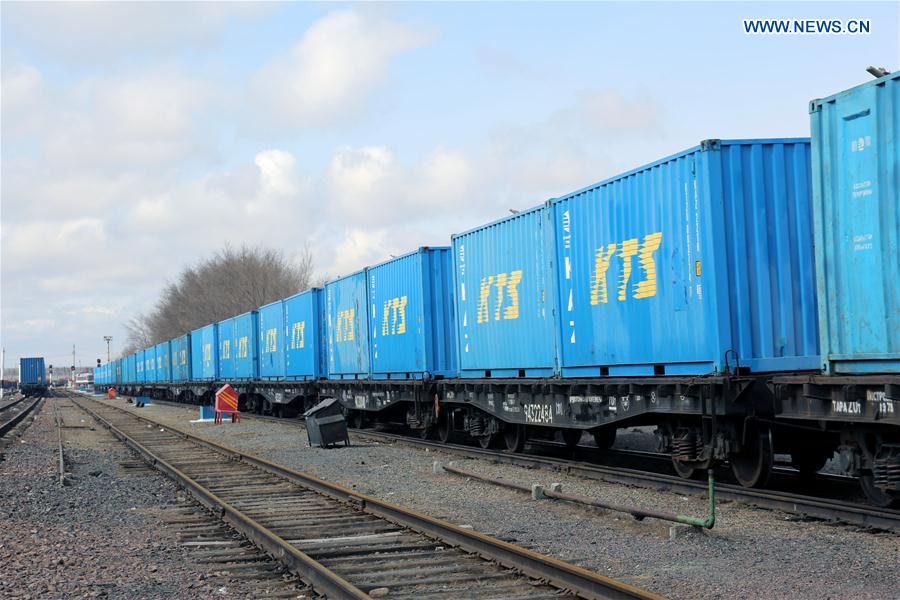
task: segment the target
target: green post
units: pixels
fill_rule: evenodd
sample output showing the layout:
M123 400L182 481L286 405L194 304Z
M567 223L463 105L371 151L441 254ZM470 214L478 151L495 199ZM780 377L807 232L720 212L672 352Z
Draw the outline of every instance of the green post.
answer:
M677 522L709 529L712 529L715 524L715 509L714 480L713 469L708 469L708 495L709 501L708 514L705 520L701 518L683 515L677 515Z

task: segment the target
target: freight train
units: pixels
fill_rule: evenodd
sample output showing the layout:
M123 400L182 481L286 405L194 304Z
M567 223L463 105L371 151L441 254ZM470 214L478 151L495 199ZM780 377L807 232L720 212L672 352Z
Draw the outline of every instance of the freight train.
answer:
M745 486L765 486L776 453L788 454L801 473L815 473L837 452L844 471L858 477L870 502L886 507L900 497L900 296L897 291L900 231L898 145L900 138L900 74L888 74L810 105L812 139L707 140L683 151L451 238L450 247L423 248L254 310L199 329L97 368L97 387L113 386L124 392L205 404L224 381L238 390L242 410L294 415L325 397L338 398L357 427L379 420L401 422L425 436L466 436L483 445L521 451L527 439L560 438L575 446L587 431L602 449L613 445L618 427L654 424L660 449L671 453L674 469L686 478L718 461L728 461L737 480Z

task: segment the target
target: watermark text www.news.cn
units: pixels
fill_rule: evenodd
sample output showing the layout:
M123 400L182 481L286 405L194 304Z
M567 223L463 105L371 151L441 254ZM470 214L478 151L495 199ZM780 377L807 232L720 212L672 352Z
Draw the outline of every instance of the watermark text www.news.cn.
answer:
M871 21L867 19L851 19L847 20L837 19L742 19L744 33L750 35L869 35L871 30Z

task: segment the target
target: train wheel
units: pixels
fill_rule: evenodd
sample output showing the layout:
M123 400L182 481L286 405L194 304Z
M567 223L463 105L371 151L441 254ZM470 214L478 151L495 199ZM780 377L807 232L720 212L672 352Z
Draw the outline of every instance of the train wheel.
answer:
M673 456L672 461L673 468L680 477L684 479L693 479L697 473L697 469L686 465L682 462L678 460Z
M896 503L900 503L900 499L890 494L875 486L874 481L874 477L870 471L861 474L859 478L860 485L869 503L881 508L888 508L892 506Z
M489 434L484 436L478 437L478 442L481 448L485 449L489 449L496 446L497 434Z
M804 450L791 453L791 465L800 472L801 476L806 478L810 478L823 468L830 457L830 454L814 450Z
M429 427L424 427L418 430L419 437L423 440L428 440L431 436L433 427L427 426Z
M745 448L739 453L733 454L729 458L734 476L743 487L763 487L767 482L771 473L774 455L771 431L765 427L760 428L752 427L748 432L748 437Z
M525 443L525 425L508 424L504 430L503 435L507 451L515 453L519 453L524 449Z
M578 445L582 437L583 431L579 429L562 429L561 432L563 440L567 448L571 449L575 449Z
M439 440L443 443L448 443L452 436L452 430L449 412L443 411L438 417L437 430L437 435Z
M595 443L599 449L604 450L611 448L615 441L617 434L617 428L613 427L602 427L598 429L595 429L592 433Z

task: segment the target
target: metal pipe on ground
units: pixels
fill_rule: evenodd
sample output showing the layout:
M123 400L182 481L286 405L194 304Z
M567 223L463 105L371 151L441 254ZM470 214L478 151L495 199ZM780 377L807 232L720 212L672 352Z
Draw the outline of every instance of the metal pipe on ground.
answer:
M579 494L570 494L540 486L529 486L510 481L499 477L495 478L456 467L453 463L446 465L435 463L434 471L438 472L442 470L447 472L507 488L531 494L536 497L544 497L626 513L631 515L636 519L653 518L712 530L715 524L715 501L714 478L712 469L708 470L708 512L706 518L678 514L670 512L644 509L606 502Z

